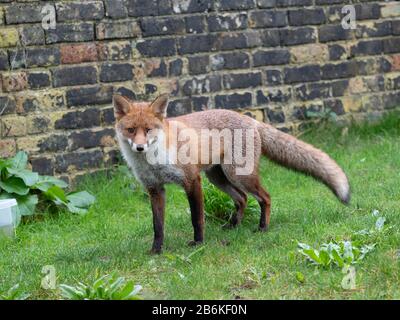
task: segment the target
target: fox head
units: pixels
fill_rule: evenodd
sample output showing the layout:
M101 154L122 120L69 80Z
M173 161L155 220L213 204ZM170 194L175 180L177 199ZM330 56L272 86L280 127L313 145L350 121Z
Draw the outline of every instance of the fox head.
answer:
M152 102L136 102L120 95L114 95L113 99L114 113L116 120L116 130L119 137L129 143L129 144L133 152L144 152L148 151L149 147L157 141L160 133L164 128L163 120L165 119L166 115L168 100L168 94L163 94L158 97Z

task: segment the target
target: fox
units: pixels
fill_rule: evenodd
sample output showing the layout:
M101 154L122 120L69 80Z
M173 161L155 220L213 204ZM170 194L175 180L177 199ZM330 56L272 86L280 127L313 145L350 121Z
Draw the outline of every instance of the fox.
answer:
M168 95L166 93L149 102L132 100L116 93L113 97L116 139L124 159L136 178L148 193L152 207L154 238L150 253L157 254L162 252L164 240L164 229L166 194L165 185L171 183L179 185L184 189L189 204L194 235L193 239L187 244L193 246L203 244L205 219L201 175L202 171L209 181L232 198L235 206L235 212L225 226L233 229L241 223L249 194L255 197L260 207L259 231L264 232L269 229L271 210L271 196L261 185L259 173L259 164L261 155L284 167L309 175L323 183L331 190L342 203L349 204L351 195L349 181L343 170L332 158L322 151L266 123L258 121L249 116L228 109L213 109L191 113L175 117L167 117ZM250 139L245 139L243 135L234 144L221 146L222 137L218 137L212 155L209 155L210 145L203 142L210 142L212 134L202 136L202 138L189 141L179 138L180 133L189 130L188 138L199 134L206 129L211 130L224 130L230 133L240 130L252 133ZM249 146L251 146L247 159L252 165L246 175L237 171L242 165L233 154L239 154ZM181 148L194 151L187 157L176 157ZM148 156L152 154L163 156L164 162L158 162ZM203 161L193 161L200 153ZM241 145L238 152L233 150L237 145ZM220 160L226 155L229 161Z

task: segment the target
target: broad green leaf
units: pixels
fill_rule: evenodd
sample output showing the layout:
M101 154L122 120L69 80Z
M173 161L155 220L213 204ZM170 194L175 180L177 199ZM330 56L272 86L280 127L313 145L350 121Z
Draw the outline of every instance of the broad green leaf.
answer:
M97 290L97 288L98 288L103 285L105 280L109 275L105 275L101 277L96 280L95 281L93 284L93 288Z
M334 250L340 250L340 247L338 245L331 242L327 244L325 243L320 246L320 250L324 250L330 255L333 249Z
M99 289L98 287L94 296L90 295L92 299L93 298L102 299L102 300L109 297L106 297L105 290L103 287L99 287Z
M113 282L109 285L109 289L111 292L115 292L116 291L122 286L123 286L124 282L125 282L125 278L121 277L118 278Z
M21 178L28 187L32 186L38 182L39 178L39 177L38 173L30 171L30 170L23 169L19 169L7 168L8 173L11 175Z
M129 299L131 294L134 290L135 285L134 284L132 281L128 281L125 286L123 286L120 292L116 292L115 297L119 300L127 300Z
M321 260L318 254L318 251L311 248L312 249L303 249L302 252L312 260L318 264L321 264Z
M343 267L344 263L343 259L342 258L338 252L338 251L334 249L334 250L331 251L331 255L333 259L339 267Z
M19 170L24 169L26 168L28 161L28 157L26 153L22 151L19 151L11 160L11 164L12 168Z
M39 176L39 180L38 181L33 187L42 191L46 191L53 186L57 186L61 188L65 188L69 185L64 181L51 176Z
M68 210L72 213L81 214L85 214L87 213L87 209L77 207L68 202L67 201L67 206Z
M36 206L38 203L38 196L36 195L28 195L24 196L17 196L16 198L18 205L20 213L23 216L33 215L35 212Z
M327 251L323 250L322 249L319 253L319 258L321 262L322 265L327 267L328 266L330 265L331 260L329 255Z
M9 159L0 159L0 176L2 171L2 170L6 168L11 166L11 163Z
M12 199L16 197L8 193L3 191L4 192L0 192L0 198L1 200L8 199Z
M45 196L54 201L55 201L56 204L61 204L59 203L65 204L68 202L67 198L63 189L57 186L52 186L45 192L44 193Z
M95 197L86 191L81 191L83 192L77 192L68 194L67 197L68 202L74 207L85 209L89 208L95 201Z
M9 193L14 193L20 195L25 195L29 193L29 188L27 187L22 179L15 177L11 177L3 181L0 181L0 188L4 190Z
M69 299L74 300L79 298L79 293L74 287L63 284L61 284L60 287L61 293L63 297Z

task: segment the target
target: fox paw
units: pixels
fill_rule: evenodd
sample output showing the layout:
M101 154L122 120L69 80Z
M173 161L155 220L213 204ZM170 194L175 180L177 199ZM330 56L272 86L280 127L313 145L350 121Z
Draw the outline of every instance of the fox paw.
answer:
M158 255L162 253L162 248L153 248L148 252L152 255Z
M255 231L256 232L261 232L263 233L268 231L268 226L262 226L264 227L259 226Z
M222 226L222 229L226 230L230 230L236 228L237 226L238 225L233 223L229 222L231 223L227 223Z
M192 247L203 244L203 241L198 241L192 240L188 242L187 245L191 247Z

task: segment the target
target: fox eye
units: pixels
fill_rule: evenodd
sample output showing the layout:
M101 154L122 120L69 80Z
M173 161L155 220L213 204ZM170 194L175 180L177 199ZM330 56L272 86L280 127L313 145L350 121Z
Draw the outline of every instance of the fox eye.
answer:
M127 128L128 133L134 134L133 133L135 132L135 128Z
M146 128L145 131L147 133L151 131L151 129L150 128Z

